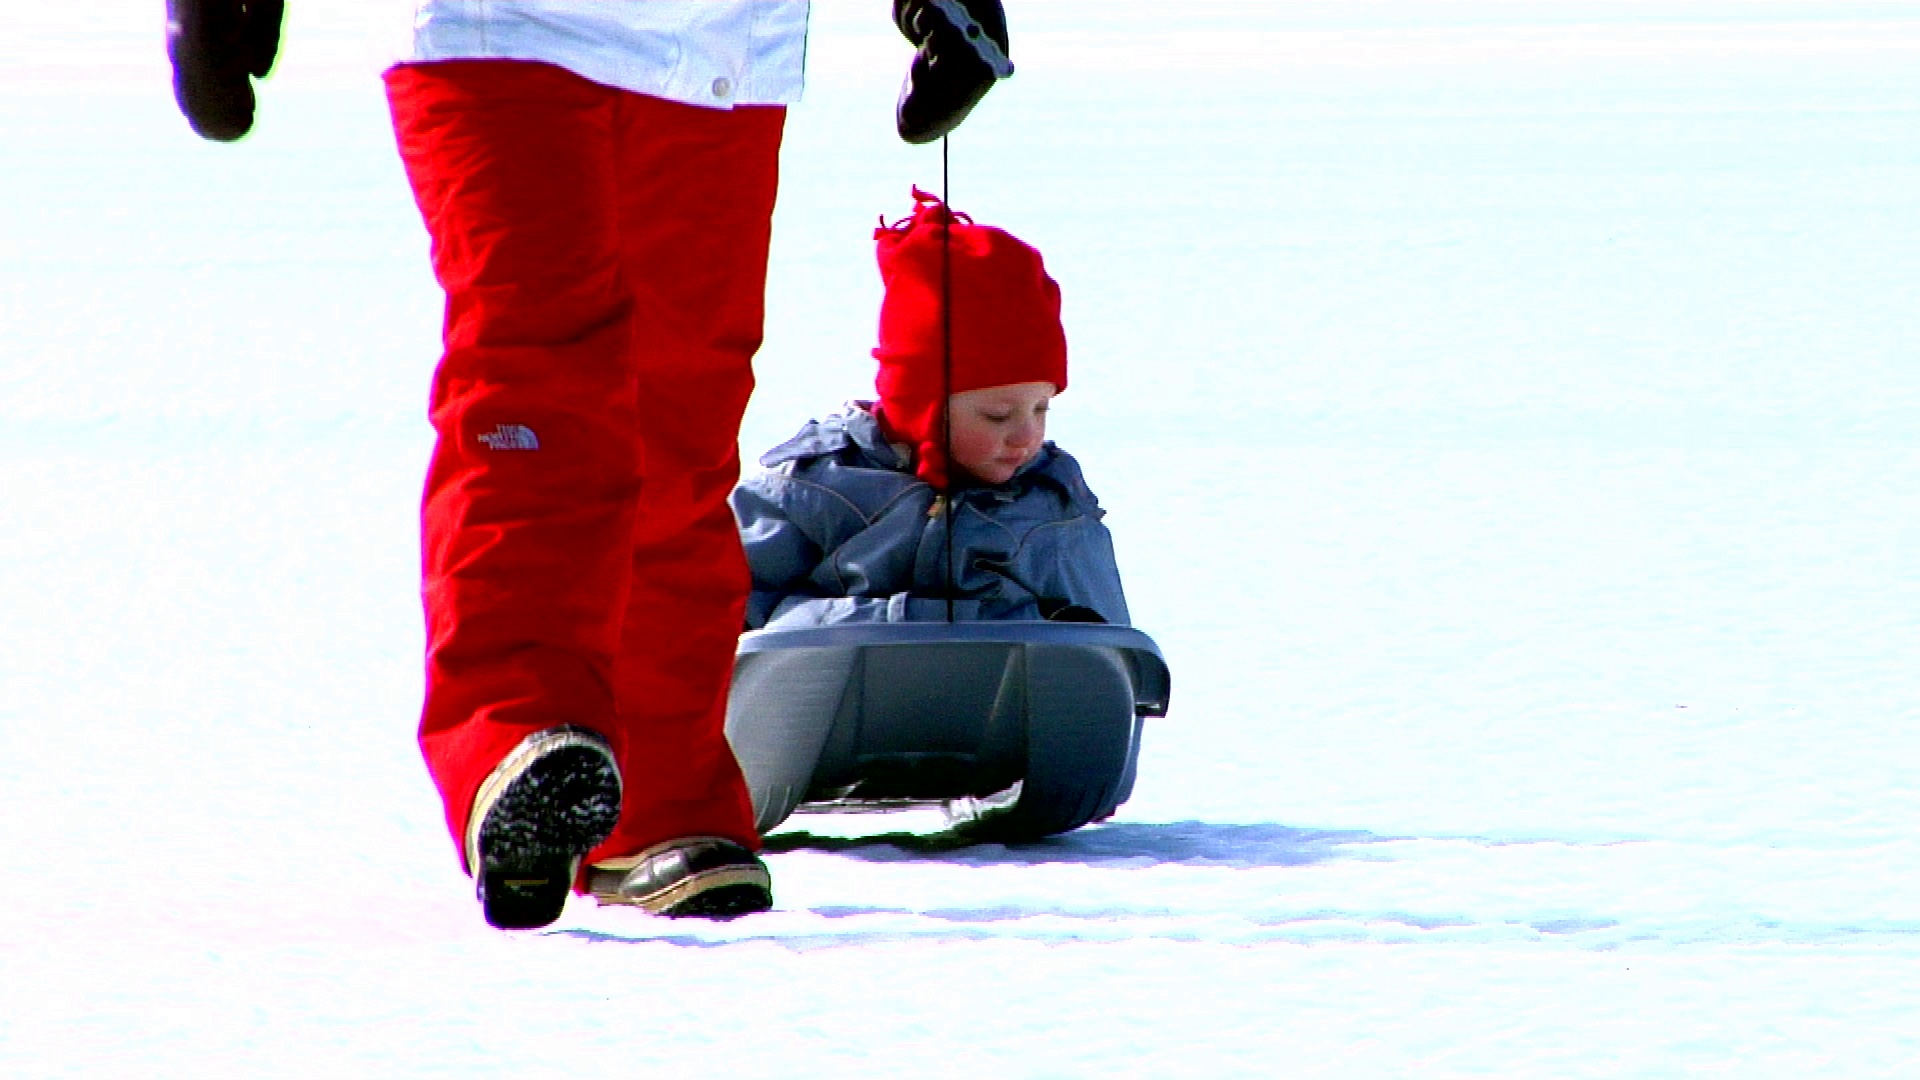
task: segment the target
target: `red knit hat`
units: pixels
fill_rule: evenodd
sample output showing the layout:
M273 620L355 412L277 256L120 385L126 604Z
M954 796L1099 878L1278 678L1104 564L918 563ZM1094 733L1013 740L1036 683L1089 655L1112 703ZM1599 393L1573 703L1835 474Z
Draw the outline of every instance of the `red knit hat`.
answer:
M943 490L947 487L944 412L947 394L1025 382L1049 382L1062 392L1067 386L1067 347L1060 319L1060 293L1036 250L1001 229L974 224L966 215L951 213L939 199L915 187L915 211L909 219L876 229L877 259L886 290L880 314L878 344L872 353L880 365L876 380L881 426L889 439L915 445L917 476ZM950 326L942 307L943 260L951 306ZM951 372L946 371L948 334L951 340Z

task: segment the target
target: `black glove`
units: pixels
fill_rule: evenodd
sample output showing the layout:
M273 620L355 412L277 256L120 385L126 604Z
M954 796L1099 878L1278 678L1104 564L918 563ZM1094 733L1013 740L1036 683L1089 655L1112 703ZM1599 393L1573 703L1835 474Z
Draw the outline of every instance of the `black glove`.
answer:
M245 136L253 124L255 98L251 78L264 78L272 68L278 47L285 0L168 0L168 53L174 69L174 91L180 108L195 132L210 140L233 141Z
M1043 595L1023 578L1015 573L1007 560L984 555L974 557L972 564L974 568L999 575L1033 596L1040 614L1046 621L1105 624L1107 620L1094 610L1071 602L1065 598Z
M918 48L897 103L897 128L901 139L916 145L936 141L958 126L998 79L1012 76L1005 15L1000 0L894 0L894 20L904 36Z
M1089 608L1071 603L1063 599L1050 597L1038 598L1038 607L1044 619L1054 622L1086 623L1103 624L1107 622L1100 614Z

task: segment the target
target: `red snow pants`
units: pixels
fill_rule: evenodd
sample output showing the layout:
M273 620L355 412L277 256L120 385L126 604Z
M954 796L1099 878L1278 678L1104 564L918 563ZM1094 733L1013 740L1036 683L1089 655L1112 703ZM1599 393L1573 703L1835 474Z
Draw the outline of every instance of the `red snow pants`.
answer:
M750 798L723 731L725 703L749 579L728 496L739 475L737 440L763 324L765 275L784 108L705 109L605 87L550 65L502 59L399 65L385 76L401 157L431 238L433 269L446 295L443 355L433 381L430 416L437 435L423 502L423 589L427 628L426 692L419 739L458 848L478 784L527 733L566 723L599 731L609 740L624 775L622 819L590 861L631 854L666 839L709 834L758 847Z

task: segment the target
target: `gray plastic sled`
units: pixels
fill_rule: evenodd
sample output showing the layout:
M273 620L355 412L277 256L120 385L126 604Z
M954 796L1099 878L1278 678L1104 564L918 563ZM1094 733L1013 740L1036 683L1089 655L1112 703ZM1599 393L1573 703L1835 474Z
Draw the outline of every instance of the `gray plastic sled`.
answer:
M1133 628L1094 624L1025 622L863 624L747 633L739 644L725 730L749 784L760 830L772 830L797 810L863 810L942 804L961 831L979 839L1015 841L1065 832L1111 814L1132 793L1143 718L1165 716L1170 694L1170 672L1152 638Z

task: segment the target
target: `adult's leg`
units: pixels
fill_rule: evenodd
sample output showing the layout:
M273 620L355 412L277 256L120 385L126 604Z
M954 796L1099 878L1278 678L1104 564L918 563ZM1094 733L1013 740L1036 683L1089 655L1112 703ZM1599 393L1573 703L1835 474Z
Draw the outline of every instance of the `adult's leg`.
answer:
M427 688L419 739L458 845L481 779L529 733L568 723L603 733L620 754L613 677L640 479L632 351L633 305L618 246L617 169L612 136L619 94L554 67L511 61L459 61L396 67L386 79L401 153L432 242L434 270L447 295L444 354L432 384L431 418L438 435L423 499L423 589L428 631Z
M785 109L772 106L713 110L628 94L621 99L618 126L619 209L623 264L635 298L634 324L643 483L632 539L633 565L616 668L616 700L625 732L620 758L626 789L621 824L590 859L629 855L659 842L690 836L718 836L758 848L751 800L723 730L726 698L749 582L736 524L726 500L739 475L738 437L741 418L753 384L751 360L762 339L767 257Z

